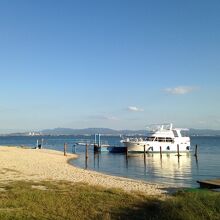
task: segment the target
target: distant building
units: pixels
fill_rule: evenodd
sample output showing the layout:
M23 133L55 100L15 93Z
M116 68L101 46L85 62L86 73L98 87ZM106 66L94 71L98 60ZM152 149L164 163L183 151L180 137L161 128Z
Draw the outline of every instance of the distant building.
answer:
M29 131L28 136L38 136L42 134L39 132L30 132Z

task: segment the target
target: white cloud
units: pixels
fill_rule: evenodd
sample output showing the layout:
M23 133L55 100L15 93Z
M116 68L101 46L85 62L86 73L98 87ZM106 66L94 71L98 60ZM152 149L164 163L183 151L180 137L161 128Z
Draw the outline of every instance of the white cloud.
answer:
M134 112L142 112L145 110L140 108L139 108L135 106L130 106L126 109L129 111Z
M166 88L164 91L171 94L176 95L183 95L189 93L190 93L198 89L197 87L191 86L177 86L179 87L170 88Z

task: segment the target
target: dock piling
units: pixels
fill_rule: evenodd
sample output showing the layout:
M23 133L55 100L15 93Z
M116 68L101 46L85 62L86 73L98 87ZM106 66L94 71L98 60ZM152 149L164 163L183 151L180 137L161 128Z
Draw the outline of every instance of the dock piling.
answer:
M177 144L177 156L180 157L181 156L179 150L179 144Z
M126 159L128 156L128 150L127 146L125 150L126 155Z
M195 146L195 152L194 156L197 157L198 149L197 143Z
M67 144L65 142L64 145L64 156L67 156L66 152L67 148Z
M76 153L76 144L73 144L72 147L72 153Z
M146 146L144 144L144 172L146 175Z
M160 145L160 158L162 158L162 147Z
M88 162L88 144L86 144L85 155L85 167L87 170Z
M101 134L99 132L98 136L99 140L98 138L98 147L101 147Z
M125 147L125 154L126 164L126 168L128 168L128 149L129 148Z
M43 144L44 140L42 137L41 142L41 148L43 148Z
M125 150L126 162L128 159L128 148L126 146Z

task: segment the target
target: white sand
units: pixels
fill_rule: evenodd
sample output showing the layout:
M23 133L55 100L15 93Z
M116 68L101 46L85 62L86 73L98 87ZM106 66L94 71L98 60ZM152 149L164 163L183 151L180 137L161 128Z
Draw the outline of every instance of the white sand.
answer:
M73 154L69 154L65 157L63 153L58 151L45 149L25 149L17 147L4 147L0 146L0 182L19 180L31 180L35 181L48 180L62 180L74 182L84 182L93 185L98 185L110 188L120 188L126 191L137 191L151 195L160 195L167 192L164 190L167 186L156 184L149 183L142 181L138 181L120 177L111 176L92 171L87 170L78 168L71 165L66 162L72 158L76 158L77 156Z

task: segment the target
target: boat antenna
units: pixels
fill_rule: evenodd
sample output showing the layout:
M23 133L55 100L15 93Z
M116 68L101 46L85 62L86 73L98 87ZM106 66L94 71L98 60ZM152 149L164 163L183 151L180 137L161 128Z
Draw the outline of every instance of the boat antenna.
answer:
M170 130L174 129L173 128L173 124L171 122L170 124Z

